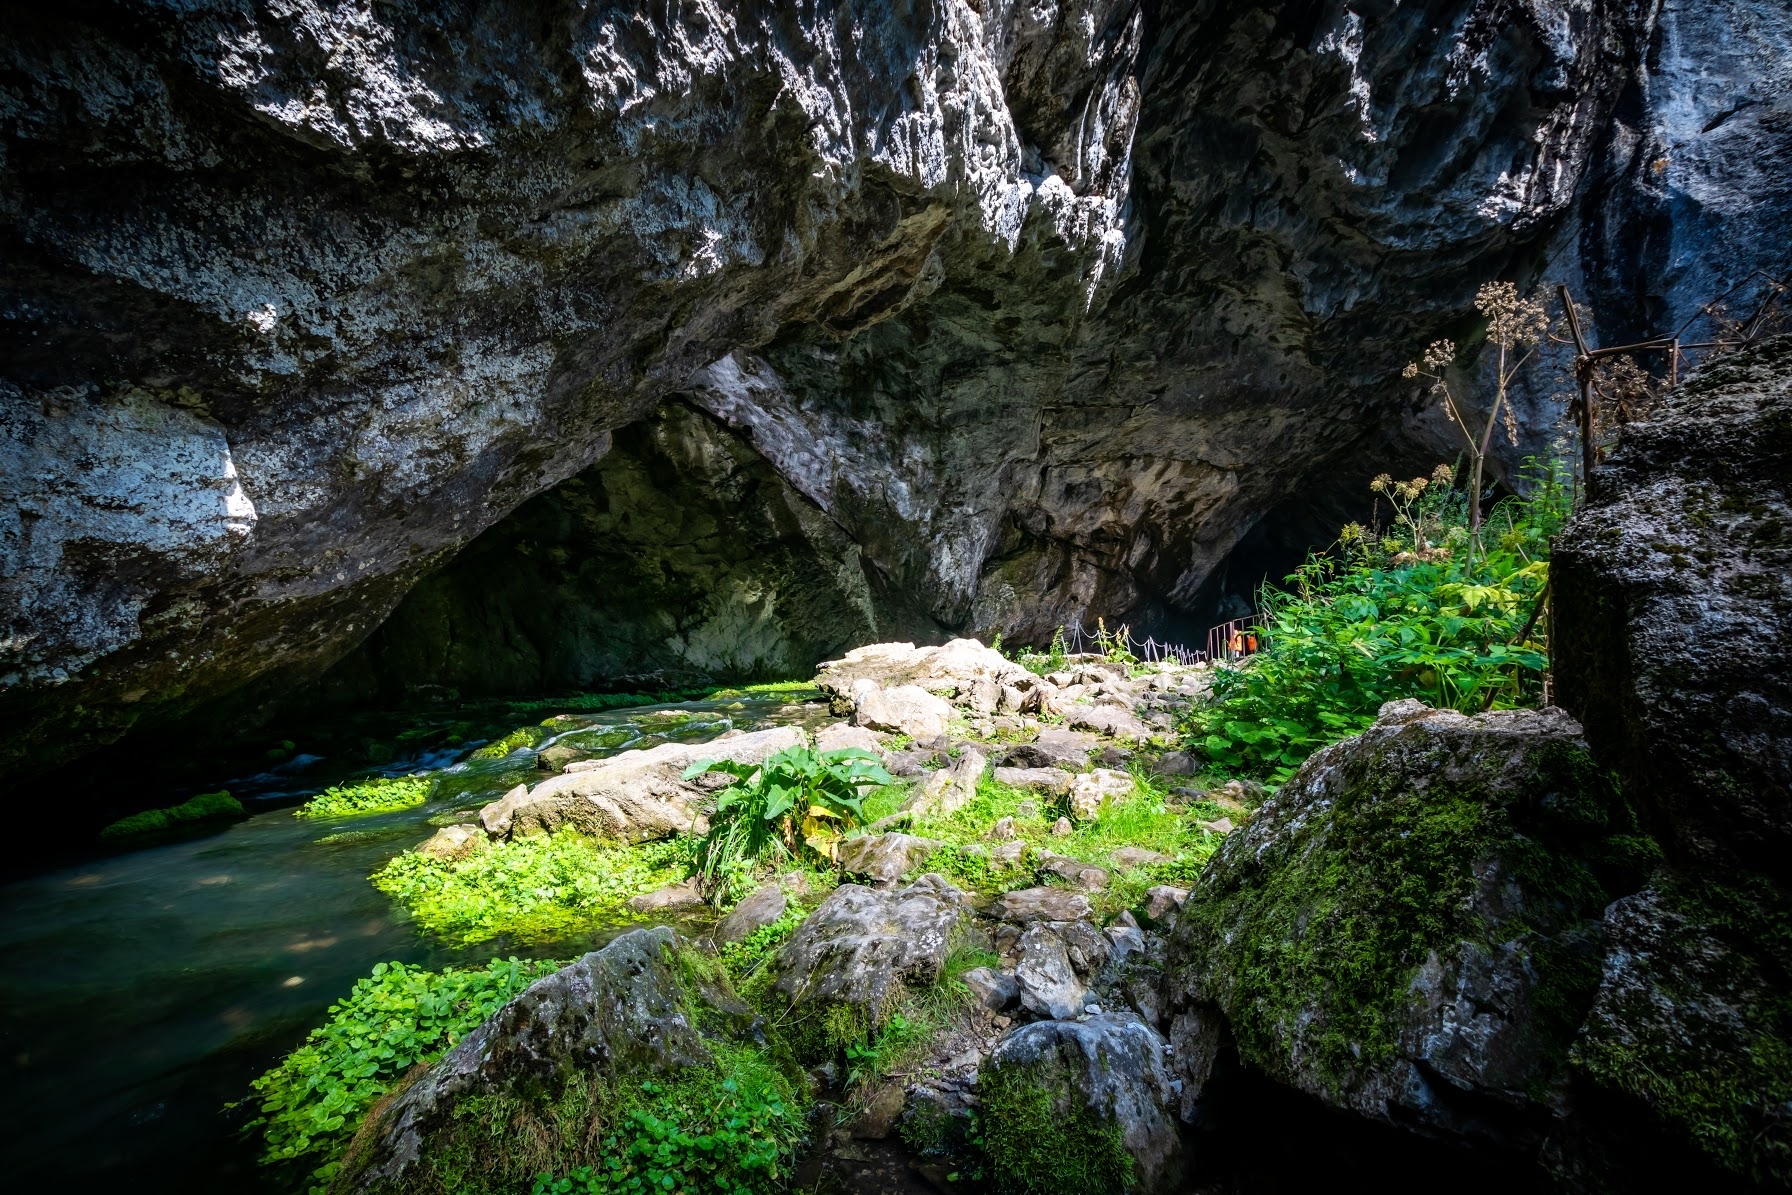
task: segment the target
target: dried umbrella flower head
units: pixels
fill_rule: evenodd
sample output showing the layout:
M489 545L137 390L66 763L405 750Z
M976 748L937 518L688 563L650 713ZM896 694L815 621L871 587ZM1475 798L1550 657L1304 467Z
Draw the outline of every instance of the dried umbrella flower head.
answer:
M1475 306L1488 321L1488 337L1491 342L1505 349L1538 343L1548 330L1548 318L1542 301L1522 299L1512 282L1497 281L1483 284L1476 293Z
M1453 484L1455 471L1453 466L1441 464L1434 469L1431 479L1432 484L1446 487Z
M1457 351L1453 341L1444 339L1433 342L1427 349L1423 358L1425 366L1432 371L1442 370L1454 361Z

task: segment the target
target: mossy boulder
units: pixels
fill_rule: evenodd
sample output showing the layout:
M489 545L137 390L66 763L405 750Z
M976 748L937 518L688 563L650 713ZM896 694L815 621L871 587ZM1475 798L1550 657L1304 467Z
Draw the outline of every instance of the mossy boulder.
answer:
M1404 701L1389 704L1367 732L1318 752L1217 854L1179 916L1168 954L1171 1015L1224 1018L1242 1060L1331 1104L1375 1118L1533 1151L1566 1107L1569 1050L1601 982L1601 918L1608 903L1639 888L1655 855L1608 776L1595 766L1576 723L1559 710L1495 712L1472 717ZM1213 1059L1178 1056L1185 1079L1198 1087Z
M733 992L721 967L684 946L666 926L633 931L531 985L434 1064L372 1110L349 1148L331 1190L339 1192L526 1191L540 1172L564 1173L599 1164L677 1117L680 1108L701 1119L706 1099L738 1099L749 1087L755 1103L774 1109L766 1126L776 1154L800 1137L801 1092L749 1036L754 1018Z
M1018 1195L1117 1195L1121 1192L1155 1192L1177 1190L1185 1155L1175 1111L1174 1079L1166 1065L1169 1047L1161 1036L1130 1012L1098 1014L1079 1021L1042 1021L1013 1030L997 1045L979 1073L978 1091L986 1152L998 1189Z
M127 839L165 831L202 822L239 819L247 816L242 804L227 791L199 794L178 805L140 812L110 824L100 832L100 838L107 840Z

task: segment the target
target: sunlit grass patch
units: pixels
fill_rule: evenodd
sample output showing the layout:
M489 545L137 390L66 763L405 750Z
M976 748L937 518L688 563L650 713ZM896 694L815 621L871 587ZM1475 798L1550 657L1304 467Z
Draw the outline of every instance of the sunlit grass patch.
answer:
M591 925L625 917L628 899L682 880L687 873L688 845L676 840L631 847L607 844L565 828L554 835L523 838L488 845L467 858L451 862L418 853L401 854L372 875L373 884L405 906L422 929L453 941L472 944L504 934L523 942L550 940Z
M321 818L364 815L402 810L423 804L431 794L433 781L427 776L406 776L397 778L374 777L353 784L330 787L294 811L296 818Z

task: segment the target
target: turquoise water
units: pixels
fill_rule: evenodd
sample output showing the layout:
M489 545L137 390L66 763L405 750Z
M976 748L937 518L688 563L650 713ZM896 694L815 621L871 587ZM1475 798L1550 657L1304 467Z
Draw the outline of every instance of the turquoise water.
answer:
M397 960L438 966L512 954L569 957L603 944L604 930L524 951L500 940L465 949L445 947L416 932L399 908L366 881L372 869L434 832L429 820L476 808L522 779L539 779L533 750L490 761L463 762L476 743L394 759L386 773L429 769L443 780L430 804L400 813L326 821L296 820L290 805L329 780L324 759L250 777L217 778L255 806L279 805L242 821L191 837L109 855L0 886L0 1053L7 1077L0 1098L0 1137L13 1190L54 1183L78 1190L245 1191L272 1189L254 1164L255 1144L239 1132L252 1110L224 1107L246 1095L248 1082L294 1046L376 961ZM550 725L558 739L601 755L675 739L703 742L726 729L818 721L826 707L788 704L782 697L567 715Z

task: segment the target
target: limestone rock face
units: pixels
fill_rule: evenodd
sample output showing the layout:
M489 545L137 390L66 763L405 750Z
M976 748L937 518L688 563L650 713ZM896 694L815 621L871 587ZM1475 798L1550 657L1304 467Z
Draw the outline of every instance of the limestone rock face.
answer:
M917 740L933 740L944 734L953 711L950 705L917 685L899 685L881 689L872 681L862 679L855 684L852 695L855 724L864 728L906 734Z
M820 658L856 641L994 633L1043 644L1060 622L1189 612L1218 599L1216 567L1246 534L1299 546L1331 538L1334 502L1396 456L1434 461L1446 429L1394 377L1419 345L1460 325L1478 282L1544 258L1589 290L1612 332L1665 331L1717 288L1777 261L1791 196L1785 13L1771 4L1549 6L1474 0L1289 16L1270 2L1087 0L839 6L394 3L351 9L308 0L262 8L181 7L145 24L120 0L31 7L0 46L0 206L10 248L0 387L5 516L0 542L0 764L42 767L133 729L254 720L354 648L404 600L394 631L331 681L356 692L432 682L503 689L681 670L728 678ZM1541 446L1557 417L1539 398L1512 459Z
M1627 430L1623 444L1595 475L1588 501L1560 536L1553 564L1558 698L1583 718L1598 760L1615 771L1668 856L1646 890L1612 904L1605 917L1606 950L1597 1001L1573 1053L1579 1077L1640 1102L1659 1122L1607 1149L1601 1161L1645 1175L1663 1141L1681 1143L1729 1174L1770 1186L1792 1183L1792 1125L1783 1103L1792 1096L1792 774L1792 339L1784 336L1711 365L1667 398L1652 419Z
M530 789L518 788L480 810L481 822L490 834L510 837L549 833L565 824L592 835L636 844L691 831L698 825L706 794L727 779L712 775L683 780L684 771L700 759L755 763L806 741L801 729L780 727L695 744L669 743L645 750L625 751L611 757L572 764L564 774L542 781Z
M1316 753L1241 831L1230 835L1178 913L1166 964L1169 1015L1224 1016L1242 1059L1285 1083L1360 1114L1538 1153L1552 1119L1566 1113L1567 1053L1599 987L1602 920L1607 904L1640 888L1653 855L1630 809L1592 759L1576 723L1560 710L1496 712L1469 717L1404 701L1389 703L1370 730Z

